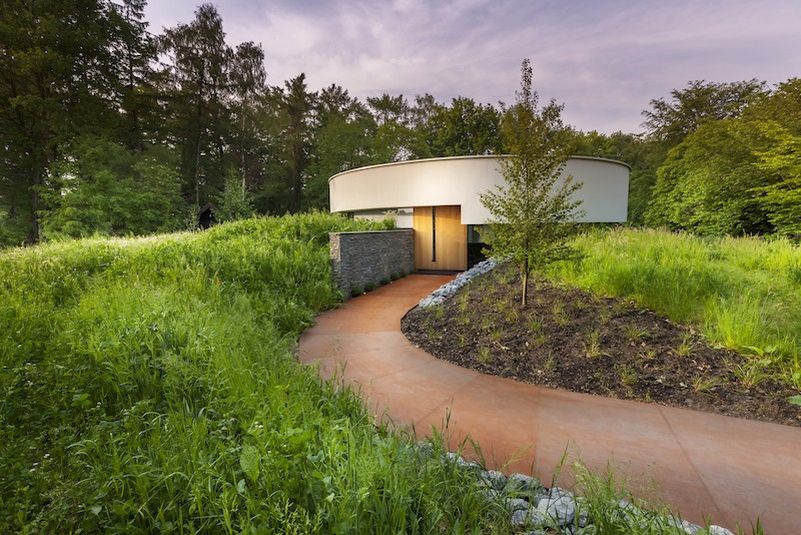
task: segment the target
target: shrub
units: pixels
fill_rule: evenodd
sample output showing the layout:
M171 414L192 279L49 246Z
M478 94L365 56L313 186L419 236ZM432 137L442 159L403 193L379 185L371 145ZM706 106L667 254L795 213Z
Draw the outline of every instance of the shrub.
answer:
M351 296L355 297L360 295L364 295L365 291L363 287L359 285L356 285L351 287Z

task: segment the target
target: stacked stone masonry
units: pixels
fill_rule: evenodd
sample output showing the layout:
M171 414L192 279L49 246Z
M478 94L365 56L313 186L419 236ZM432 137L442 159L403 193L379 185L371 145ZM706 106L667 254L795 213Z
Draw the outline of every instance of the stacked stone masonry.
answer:
M343 293L348 296L377 286L410 273L414 271L414 238L412 229L401 230L330 233L330 254L334 281Z

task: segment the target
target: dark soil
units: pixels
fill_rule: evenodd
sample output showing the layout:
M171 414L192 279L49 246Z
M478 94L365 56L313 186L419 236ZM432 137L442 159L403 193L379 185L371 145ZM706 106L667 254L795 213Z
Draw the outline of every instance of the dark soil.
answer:
M519 304L520 281L509 268L500 268L471 282L443 305L426 309L414 308L402 319L402 330L408 339L434 356L481 372L535 384L618 398L631 399L801 427L801 407L790 404L786 399L799 393L785 384L769 380L754 385L743 381L734 370L747 363L747 357L726 349L713 347L693 328L676 324L623 299L600 297L575 288L559 286L536 277L530 287L528 308L522 309Z

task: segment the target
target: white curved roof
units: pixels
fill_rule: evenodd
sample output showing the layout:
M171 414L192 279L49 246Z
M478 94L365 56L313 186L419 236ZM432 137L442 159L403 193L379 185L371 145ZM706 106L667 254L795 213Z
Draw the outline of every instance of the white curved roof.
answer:
M499 168L499 160L504 156L462 156L405 161L362 167L342 172L331 177L329 183L331 212L352 212L422 206L461 205L462 224L484 224L490 219L490 215L480 200L480 194L494 188L496 184L503 184L503 177ZM568 161L563 172L584 185L574 196L582 200L583 222L625 222L627 215L629 166L621 162L601 158L573 156Z

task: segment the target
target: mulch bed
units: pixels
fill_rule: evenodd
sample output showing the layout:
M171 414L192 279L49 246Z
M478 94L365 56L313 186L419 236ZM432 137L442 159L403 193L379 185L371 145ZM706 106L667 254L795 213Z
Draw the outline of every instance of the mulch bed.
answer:
M643 401L801 427L801 407L790 404L786 399L799 393L785 384L769 379L754 385L744 383L733 371L746 362L747 357L726 349L713 347L693 328L674 323L624 299L600 297L575 288L559 286L538 278L530 286L528 308L521 309L519 303L519 280L510 268L499 268L486 275L475 279L444 304L426 309L415 308L402 319L402 330L408 339L434 356L480 372L540 385L618 398Z

